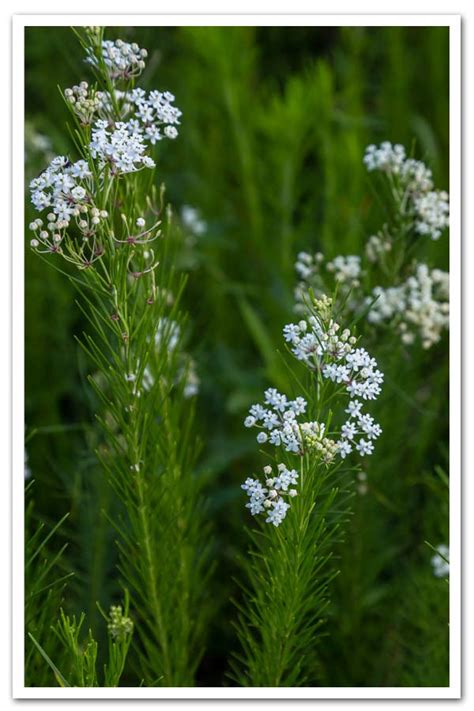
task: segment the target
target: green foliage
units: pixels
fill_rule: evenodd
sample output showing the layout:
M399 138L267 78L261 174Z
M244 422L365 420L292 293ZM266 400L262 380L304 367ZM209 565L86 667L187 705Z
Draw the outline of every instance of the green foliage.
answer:
M385 183L369 180L361 159L367 143L400 142L432 168L436 185L447 189L449 157L448 30L442 27L292 28L123 27L107 29L107 38L122 37L150 50L144 86L172 90L184 115L178 141L158 147L157 173L149 183L143 173L120 182L108 225L121 237L123 211L131 225L139 214L160 213L162 236L154 242L157 296L147 305L149 278L129 281L124 277L131 249L117 247L113 269L121 290L116 296L88 270L78 272L56 261L73 280L26 253L26 414L29 462L35 480L35 513L44 526L36 547L68 510L69 517L32 562L26 588L36 580L39 563L56 557L56 536L70 544L44 578L46 585L75 570L65 593L62 582L30 600L27 629L70 684L70 670L59 663L59 637L48 630L62 605L70 630L85 612L100 662L108 643L95 601L105 610L127 585L136 631L120 684L219 685L228 683L229 659L234 657L233 683L312 684L326 686L443 686L448 677L448 585L432 575L429 544L448 543L448 492L436 471L448 469L448 338L428 349L400 344L398 333L372 330L361 317L356 326L386 375L376 417L385 430L350 502L352 513L336 531L335 514L318 518L323 510L346 511L345 479L331 505L335 483L316 467L312 474L313 497L294 501L305 510L276 529L267 525L252 532L249 559L248 517L239 483L262 463L251 436L242 430L242 415L268 384L289 391L293 377L278 354L282 325L293 318L294 261L299 250L324 252L328 260L339 254L361 254L366 240L394 216ZM78 62L80 47L68 28L26 28L27 177L38 175L53 153L79 157L63 125L69 121L74 141L85 137L57 93L84 78L95 82L89 67ZM183 399L177 372L185 368L184 347L195 359L202 387L195 403ZM54 674L28 636L27 684L49 686ZM436 243L418 242L417 258L447 270L448 241L446 235ZM158 352L148 339L162 317L177 321L181 333L175 352L164 358L172 333L166 331ZM384 272L371 272L363 289L406 275L415 253L407 253ZM208 228L193 238L180 213L186 203L197 207ZM153 373L155 386L146 392L141 386L146 367ZM173 211L165 208L157 186L164 180ZM294 620L285 604L285 589L294 591ZM135 383L124 380L131 364L140 361ZM133 396L134 384L142 391L138 408L124 412L139 399ZM291 550L313 551L298 564ZM51 138L47 148L34 138L39 132ZM27 547L36 530L31 518L27 528ZM233 597L242 609L236 630ZM174 304L166 303L165 290L173 291ZM282 644L281 630L289 630L288 643ZM211 519L214 532L212 540L205 527ZM121 322L110 320L119 305ZM27 223L37 216L29 205ZM212 559L217 574L208 577ZM245 580L242 592L234 578Z
M314 463L307 455L302 462L300 477L301 485L296 503L282 526L277 528L263 524L250 533L252 546L249 552L249 561L242 562L247 580L243 587L243 601L237 603L240 613L237 628L243 652L235 655L238 663L234 665L234 677L242 686L293 686L312 685L317 678L317 650L324 634L322 627L329 602L328 587L338 571L332 563L334 544L340 534L339 525L345 523L349 512L348 491L350 480L347 470Z
M90 376L89 381L102 403L102 413L97 417L105 436L105 445L96 452L126 513L112 522L119 536L120 570L132 592L134 605L141 613L139 632L142 645L138 651L145 679L151 684L157 676L166 685L190 685L202 652L204 600L207 528L204 524L199 480L192 472L199 449L192 432L193 406L182 397L183 383L176 385L177 355L170 341L183 326L178 310L180 286L175 287L173 269L164 267L159 289L151 289L145 280L130 281L124 277L131 255L121 253L115 258L122 261L111 281L119 286L108 300L99 279L94 284L98 297L91 301L86 291L81 291L81 303L86 302L83 313L95 335L84 333L81 345L100 377ZM166 253L171 237L169 227L164 227L162 264L166 266ZM160 323L164 325L157 348L154 335ZM170 292L176 294L172 308L167 305L167 296ZM153 383L144 388L145 378L153 378ZM112 313L120 314L118 320L109 318ZM133 381L126 381L127 374L133 374Z
M200 448L193 432L193 407L184 397L187 372L179 353L185 324L178 307L185 279L175 275L171 252L174 246L169 213L147 174L141 173L117 178L107 169L100 173L89 151L90 127L71 112L76 125L72 132L81 155L87 158L94 176L94 204L111 222L98 231L89 257L89 244L72 234L66 234L60 250L67 263L79 268L79 272L68 276L80 294L77 304L88 327L79 340L92 373L87 377L101 407L97 418L105 438L97 444L97 456L122 508L110 521L119 536L120 571L132 591L134 606L140 609L138 659L147 684L192 685L196 668L202 655L205 614L204 593L207 577L207 528L204 524L199 480L192 471ZM77 659L74 685L94 685L96 644L91 635L84 654ZM62 617L62 636L72 649L79 635L83 619ZM147 233L150 239L127 241L138 216L145 215L155 222ZM97 74L111 93L113 88L99 48ZM53 261L51 266L68 275L62 262ZM92 39L80 36L86 49ZM160 280L156 285L155 271L159 266ZM96 246L96 240L104 240L107 246ZM99 248L105 254L98 260Z
M108 662L104 664L103 679L99 679L97 672L98 644L95 640L90 628L85 638L81 632L86 618L85 613L81 614L77 622L75 616L70 617L61 609L56 625L51 627L52 632L59 642L58 660L62 670L61 672L32 634L29 634L30 639L54 674L57 684L62 687L118 687L123 671L132 639L133 625L128 617L129 607L129 598L127 590L125 596L125 603L123 617L119 608L119 619L117 623L117 615L113 616L113 607L109 618L103 613L103 617L109 624ZM128 625L124 626L124 618Z
M48 526L43 522L37 520L34 510L33 490L35 481L30 481L25 490L26 501L25 520L26 533L25 558L25 684L29 686L48 686L48 675L36 648L29 642L33 633L49 651L55 650L56 646L49 633L50 622L56 615L59 608L67 580L71 577L72 573L66 573L62 570L67 543L58 548L57 533L68 517L67 513L53 526Z
M351 466L332 448L340 437L340 430L348 398L344 384L333 383L323 375L325 367L335 362L337 350L344 344L350 352L357 340L348 329L341 329L340 342L337 335L340 328L336 295L316 299L311 291L306 303L307 315L320 328L318 338L322 353L312 359L307 348L308 358L298 371L287 365L293 392L303 393L306 402L308 422L324 428L321 435L307 434L303 424L299 425L300 450L292 455L278 451L274 458L278 470L281 466L276 458L283 456L286 468L299 467L298 487L293 492L293 502L283 522L274 530L272 525L261 525L250 533L252 545L247 558L241 561L244 574L243 597L236 603L240 613L237 629L243 652L236 655L239 664L234 665L234 678L244 686L297 686L317 684L320 674L319 645L326 633L323 627L331 597L332 582L339 572L334 556L336 548L345 546L344 531L350 519L355 474L360 473L360 465ZM273 474L266 474L266 484L270 491L274 483ZM305 320L302 333L313 333Z

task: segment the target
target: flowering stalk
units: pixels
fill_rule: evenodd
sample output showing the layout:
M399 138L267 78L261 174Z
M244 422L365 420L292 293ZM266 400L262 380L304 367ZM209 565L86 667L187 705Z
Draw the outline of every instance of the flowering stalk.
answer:
M304 298L309 286L318 294L338 288L339 302L345 309L348 316L366 317L374 332L382 329L396 334L405 347L419 342L427 350L440 341L444 331L449 328L449 274L415 258L418 251L426 252L430 242L439 240L449 226L449 196L445 191L435 190L431 170L422 162L408 157L403 146L384 142L380 146L368 145L363 161L368 171L377 175L389 218L377 234L370 236L366 242L364 255L339 255L327 261L322 253L299 252L295 267L300 279L295 291L297 312L305 312Z
M31 184L32 202L39 211L48 212L45 224L41 217L29 226L35 234L30 245L44 259L65 260L68 273L75 267L79 274L70 276L80 293L80 307L91 328L82 336L81 343L96 371L88 378L103 407L98 417L106 441L97 453L125 512L114 524L119 535L120 571L131 592L131 606L136 612L137 652L147 685L191 686L203 651L203 630L207 607L204 601L207 529L203 526L200 482L192 475L198 448L193 431L194 408L190 399L197 391L197 381L189 357L183 350L184 318L180 311L180 297L185 280L175 274L170 211L164 209L163 188L159 193L153 183L155 162L151 155L153 145L165 138L175 139L181 114L169 92L152 91L148 94L133 84L143 69L146 52L133 43L104 41L102 28L88 28L79 37L98 84L91 87L85 82L63 93L75 122L74 138L81 158L57 157Z
M66 687L118 687L123 673L133 634L133 623L128 615L129 609L129 594L125 591L124 611L121 605L112 605L108 616L101 610L103 617L107 623L108 637L108 662L104 664L103 679L99 679L97 671L97 661L99 646L94 638L91 628L83 639L82 630L85 620L84 612L76 622L75 615L71 618L61 610L59 618L55 626L50 627L61 648L57 662L61 669L56 664L48 655L32 634L31 640L52 671L59 686Z
M302 379L294 373L294 381L302 394L292 400L272 388L266 391L264 405L253 405L245 422L245 426L260 429L256 441L276 447L271 463L264 466L264 480L249 477L242 486L249 498L247 506L251 514L260 518L261 526L251 532L251 558L244 565L248 579L243 602L237 603L241 612L237 628L243 651L234 667L234 676L245 686L297 686L306 684L315 662L315 647L324 612L329 600L329 584L338 571L331 563L331 556L349 513L352 483L359 468L347 462L352 452L364 457L371 454L382 429L364 409L365 403L376 399L380 392L383 376L374 360L364 349L356 347L356 339L349 329L342 330L334 319L332 299L311 300L308 319L284 327L284 335L293 356L304 365Z

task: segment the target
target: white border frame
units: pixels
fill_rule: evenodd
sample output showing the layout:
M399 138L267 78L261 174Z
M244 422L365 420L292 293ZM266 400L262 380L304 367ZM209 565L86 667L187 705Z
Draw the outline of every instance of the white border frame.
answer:
M461 699L461 252L461 16L452 14L379 14L343 14L337 15L303 14L193 14L88 14L14 15L12 28L13 158L12 166L13 198L12 303L16 306L12 327L12 564L13 571L12 593L12 692L15 699L340 699ZM450 32L450 280L450 530L450 687L366 687L242 688L236 687L136 688L33 688L24 686L24 432L24 247L24 28L28 26L79 26L87 24L117 26L233 26L447 26Z

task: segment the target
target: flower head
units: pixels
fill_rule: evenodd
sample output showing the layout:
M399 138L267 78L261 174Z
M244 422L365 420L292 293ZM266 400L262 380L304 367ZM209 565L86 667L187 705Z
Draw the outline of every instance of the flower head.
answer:
M133 621L128 617L123 615L122 608L120 605L112 605L109 614L108 630L109 634L114 641L119 642L125 641L133 632Z
M400 202L406 204L404 208L405 213L412 216L415 232L420 235L426 235L435 240L439 239L442 233L449 225L449 196L447 192L433 189L432 173L423 162L407 158L405 148L399 144L393 145L386 140L380 146L368 145L363 161L369 171L381 171L390 175L395 176L400 186Z
M405 344L411 344L419 337L425 350L440 341L443 331L449 328L449 273L436 269L430 270L426 264L418 263L411 275L403 282L397 286L387 288L377 287L373 289L372 297L367 297L366 302L370 307L367 317L369 322L376 325L384 323L392 323L400 335L401 341Z
M284 338L290 345L293 355L312 371L317 372L324 378L343 388L351 399L345 412L350 416L340 429L340 440L336 441L324 435L317 423L303 423L300 427L305 445L317 450L325 462L331 462L336 454L345 459L354 449L362 456L370 455L374 449L373 441L383 432L371 416L362 412L362 400L375 400L380 393L384 375L378 368L377 362L365 349L356 347L356 339L348 329L341 329L338 323L333 320L330 310L330 300L324 297L314 302L313 314L296 324L287 324L283 330Z
M108 40L103 40L101 48L103 61L110 73L110 77L114 80L119 79L129 80L139 75L145 67L145 59L147 56L147 51L141 48L135 43L127 43L120 39L114 41ZM95 66L100 66L97 57L90 51L86 61Z
M266 513L266 522L278 527L285 517L290 505L284 498L294 498L298 493L296 489L290 489L290 486L296 485L298 480L298 474L295 469L289 470L285 464L281 463L277 465L275 477L273 474L273 469L269 464L262 469L265 477L265 486L257 479L249 478L240 486L248 495L249 501L246 505L252 515Z

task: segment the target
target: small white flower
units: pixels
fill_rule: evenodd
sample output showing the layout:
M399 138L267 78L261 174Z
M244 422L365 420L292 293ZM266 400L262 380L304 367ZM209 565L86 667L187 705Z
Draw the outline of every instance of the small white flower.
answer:
M178 132L175 126L166 126L164 130L165 135L170 139L174 139L178 136Z
M306 410L307 404L303 397L299 396L292 401L290 405L294 414L297 415L303 414Z
M356 443L356 448L360 455L363 456L372 454L374 447L371 441L368 441L362 438L361 438L357 444Z
M348 439L343 439L338 442L338 452L342 459L343 459L352 452L352 448L351 444L346 440Z
M278 527L284 519L288 510L291 506L289 504L280 499L280 500L276 502L275 506L270 510L266 519L266 523L271 523L275 526Z
M357 417L359 414L361 410L362 404L361 402L355 400L351 400L348 405L347 409L344 411L347 413L352 417Z
M357 432L357 429L354 423L350 421L348 421L342 426L341 431L341 436L346 439L353 440Z
M71 190L71 194L74 199L77 200L82 200L86 197L86 193L85 189L81 186L76 186Z
M285 501L285 497L294 498L298 494L297 490L293 488L288 490L289 485L297 483L298 475L295 470L289 470L284 463L280 463L277 468L279 473L278 477L266 479L264 487L258 479L249 478L240 486L247 493L249 500L245 507L249 508L252 515L256 515L263 512L267 514L266 522L278 526L283 521L290 506L290 504ZM264 467L264 473L269 474L272 472L272 467L268 465Z

